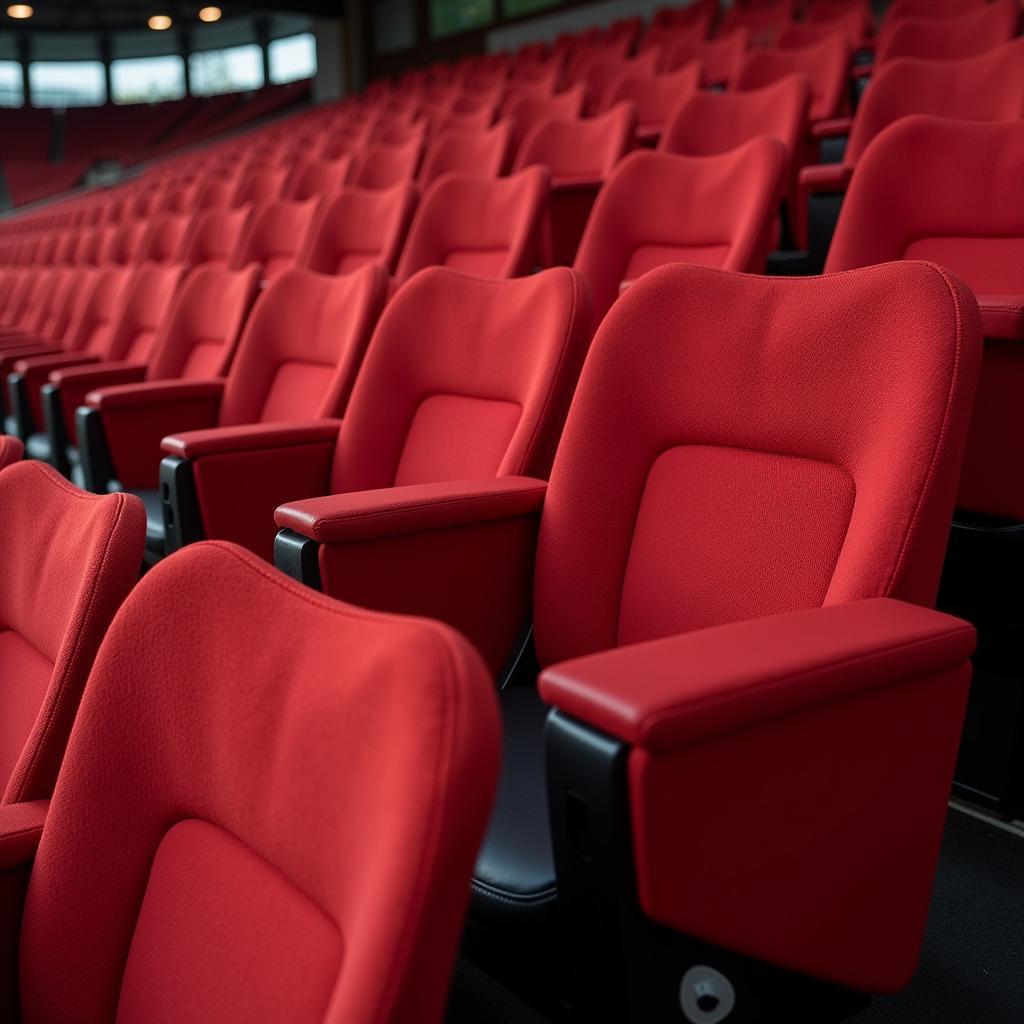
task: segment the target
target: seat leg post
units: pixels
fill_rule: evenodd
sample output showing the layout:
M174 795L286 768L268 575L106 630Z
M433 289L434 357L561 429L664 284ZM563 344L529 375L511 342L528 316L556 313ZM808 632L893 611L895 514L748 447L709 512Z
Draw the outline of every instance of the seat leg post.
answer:
M98 409L81 406L76 409L75 423L79 454L79 462L86 490L100 494L107 493L109 484L117 476L111 461L108 445L103 425L102 415Z
M317 590L322 589L319 565L319 555L320 543L288 529L282 529L276 534L274 546L274 561L275 567L305 585Z
M45 429L50 441L50 463L62 476L70 477L70 464L67 457L67 448L69 440L64 418L59 386L48 383L41 388L41 398Z

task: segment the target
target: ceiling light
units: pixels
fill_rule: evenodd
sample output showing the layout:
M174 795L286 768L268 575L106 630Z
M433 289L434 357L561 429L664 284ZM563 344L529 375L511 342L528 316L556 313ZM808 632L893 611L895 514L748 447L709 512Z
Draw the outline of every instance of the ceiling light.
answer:
M34 13L34 9L29 4L13 4L8 6L6 12L9 17L21 20L31 18Z
M155 31L161 31L169 29L172 25L172 20L170 16L163 14L155 14L149 18L147 23L149 28Z
M209 23L215 22L221 19L222 15L222 9L216 6L206 6L199 10L198 14L199 20Z

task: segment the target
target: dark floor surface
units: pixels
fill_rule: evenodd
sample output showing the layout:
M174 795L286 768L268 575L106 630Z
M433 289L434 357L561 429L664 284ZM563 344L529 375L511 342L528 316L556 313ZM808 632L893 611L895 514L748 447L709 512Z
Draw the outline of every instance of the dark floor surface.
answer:
M1024 837L952 807L949 817L924 948L918 972L910 986L899 995L876 999L869 1010L855 1019L859 1024L1024 1024ZM447 1024L547 1024L547 1020L464 960L459 963Z

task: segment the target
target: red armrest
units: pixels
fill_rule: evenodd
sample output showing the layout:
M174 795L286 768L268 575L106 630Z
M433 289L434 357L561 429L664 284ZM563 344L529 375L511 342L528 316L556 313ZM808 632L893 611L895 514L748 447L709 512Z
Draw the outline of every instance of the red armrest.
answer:
M544 700L629 743L651 749L665 749L816 704L849 696L860 690L886 686L901 679L963 663L973 651L975 635L972 625L935 611L888 599L874 599L766 618L689 633L580 658L546 669L539 682Z
M224 384L220 379L189 381L160 381L121 385L89 391L85 397L85 405L100 410L110 458L118 479L126 489L156 488L158 483L162 439L170 433L209 427L216 423Z
M335 443L341 423L338 419L325 419L311 422L251 424L178 432L163 439L160 445L163 453L193 460L206 456L234 452L251 451L328 441Z
M0 871L32 863L42 832L50 802L49 800L36 800L0 806Z
M146 365L121 362L102 362L88 365L63 368L51 371L48 378L49 382L58 386L61 392L61 402L67 424L71 428L75 410L79 405L83 405L88 392L100 387L140 382L144 380L146 372Z
M540 682L542 696L570 715L630 743L627 776L637 889L646 916L674 930L779 966L867 992L889 992L904 987L915 969L926 918L969 687L974 631L967 623L930 610L886 599L875 599L733 624L576 659L547 669Z
M848 189L853 173L853 168L843 164L820 164L803 167L799 172L799 187L801 194L806 197L811 194L843 193Z
M978 296L978 300L985 337L1013 340L1024 340L1024 296L1015 295L1013 296Z
M456 527L522 516L539 511L546 493L547 482L527 477L502 477L479 480L405 486L386 489L330 495L286 504L276 510L275 519L278 526L289 529L322 543L339 543Z
M55 369L98 363L96 356L84 354L70 354L61 352L47 355L41 355L19 359L14 363L13 370L24 378L26 391L33 408L33 414L36 419L36 427L40 430L43 426L41 407L38 400L40 388L47 382L50 375Z
M821 120L811 125L811 135L816 140L835 137L848 136L851 130L853 121L852 117L838 117Z
M539 512L547 489L544 481L515 477L412 486L341 495L286 504L274 514L278 524L321 541L317 557L323 591L363 607L441 619L463 633L477 646L495 675L499 674L529 616Z

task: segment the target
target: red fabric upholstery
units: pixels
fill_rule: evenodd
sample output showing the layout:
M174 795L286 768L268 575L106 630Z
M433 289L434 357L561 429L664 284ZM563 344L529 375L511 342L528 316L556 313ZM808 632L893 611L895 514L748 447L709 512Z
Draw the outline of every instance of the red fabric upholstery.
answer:
M421 135L416 135L404 144L395 145L379 144L368 149L356 165L351 180L357 187L373 189L386 189L402 183L414 182L423 154L423 140Z
M158 462L155 457L160 439L169 430L213 425L221 389L216 385L211 414L211 399L205 395L189 403L192 409L187 418L169 426L161 406L149 407L155 389L159 391L159 382L170 379L202 381L225 375L258 288L259 268L232 272L212 265L196 268L187 278L155 342L146 375L145 399L140 403L133 385L87 394L84 404L103 411L103 425L111 460L120 481L127 488L155 487Z
M646 79L653 77L660 69L661 50L653 47L635 57L628 59L611 58L607 60L597 60L589 62L578 76L578 82L584 88L586 99L583 113L591 117L607 108L607 99L610 89L622 77Z
M294 167L286 190L288 198L297 201L303 201L308 199L333 197L343 189L351 171L352 159L348 156L343 156L333 159L316 159L301 161Z
M870 35L872 15L868 5L852 6L845 11L827 20L814 20L788 24L779 34L776 45L782 49L793 48L797 49L815 44L827 37L837 33L843 36L852 50L857 48Z
M227 265L238 246L250 214L248 207L230 210L209 210L198 213L191 219L189 230L183 243L182 263L189 268L208 263Z
M726 154L709 157L693 157L647 152L632 153L619 163L599 195L580 244L575 266L590 283L594 300L595 322L599 323L618 296L624 282L631 282L653 268L669 262L686 262L759 273L764 267L785 182L787 158L784 146L777 139L757 138Z
M533 166L507 178L491 179L451 174L438 179L425 193L413 219L395 275L397 284L402 284L424 267L443 266L466 273L494 279L519 276L528 272L536 265L541 229L549 195L549 176L546 170Z
M0 470L20 461L23 457L24 453L24 446L19 438L9 435L0 434Z
M783 28L794 20L796 9L795 0L767 0L763 3L751 4L734 3L725 12L720 21L718 35L725 35L740 27L749 29L752 45L760 47L772 46Z
M547 167L553 178L549 208L549 238L545 240L545 265L560 265L572 263L599 189L614 167L632 147L636 128L636 112L630 103L620 103L598 117L574 120L555 120L540 122L529 132L520 149L516 162L517 170L534 164Z
M728 275L697 268L664 267L630 288L605 321L591 350L552 473L538 551L535 614L537 652L542 664L684 631L822 605L887 595L926 604L934 599L980 356L980 323L973 297L958 280L928 264L904 263L817 279L776 279ZM643 323L644 346L635 346L637 323Z
M900 57L922 58L932 60L948 60L965 58L985 53L1010 40L1017 34L1020 17L1020 7L1016 0L992 0L976 9L954 17L944 18L922 17L918 18L908 17L888 25L880 37L875 57L875 67L880 67L890 60Z
M0 526L0 554L4 567L4 586L0 590L0 672L5 680L0 735L0 772L6 804L50 796L91 663L112 616L138 576L145 533L145 515L140 501L129 495L92 496L71 486L49 467L37 462L22 462L0 472L0 505L5 509Z
M420 185L425 188L442 175L448 173L456 173L481 177L497 177L504 173L508 167L512 141L510 121L502 121L493 127L473 134L457 131L446 131L435 138L428 149L419 176Z
M534 125L544 120L569 120L578 118L582 115L585 98L585 92L582 86L574 86L555 96L518 96L505 107L502 114L511 121L513 128L512 150L517 153L523 140Z
M236 208L274 202L281 198L287 180L288 169L285 165L275 168L259 167L248 172L241 177L230 201L230 206Z
M394 272L419 196L417 187L409 183L400 183L389 189L377 190L346 188L341 195L326 205L298 259L299 265L322 274L347 274L369 262L378 262L390 272Z
M969 624L916 606L887 600L867 600L698 631L574 660L548 669L540 681L543 697L571 715L630 742L628 773L640 902L646 914L663 925L772 963L871 992L903 988L915 968L929 903L969 681L974 632ZM699 791L700 827L695 829L679 807ZM758 856L749 855L752 836Z
M666 42L662 48L661 69L667 71L675 70L690 62L698 62L702 70L701 84L707 86L730 86L734 80L750 46L749 31L745 28L739 28L720 38L711 40L689 37L673 42Z
M387 617L350 608L301 588L237 548L198 544L150 572L129 599L96 663L33 872L23 924L21 990L25 1020L258 1019L270 1022L441 1022L475 852L487 820L496 777L500 734L494 695L478 657L464 640L437 623ZM61 985L53 985L52 964L61 963Z
M234 268L245 268L254 263L260 266L264 282L271 282L295 263L297 254L302 250L313 227L319 208L319 199L314 198L303 201L279 201L255 209L247 223L246 229L232 258Z
M1024 157L1024 123L1018 121L989 124L951 121L932 117L906 117L888 128L867 148L854 176L830 251L827 267L836 270L907 258L930 258L950 267L978 294L991 296L987 325L994 328L986 344L978 397L957 501L961 508L1024 520L1024 484L1012 468L1024 455L1024 441L1016 428L1020 390L1024 385L1024 360L1017 340L997 340L992 336L1015 338L1013 328L1024 291L1024 186L1017 168Z
M152 262L164 265L180 262L184 241L190 227L190 218L183 213L178 214L166 214L153 219L150 223L140 243L139 256L141 262Z
M850 46L845 37L835 34L814 45L795 49L754 50L749 53L741 66L734 83L737 90L758 89L793 73L805 75L811 84L811 99L809 116L812 121L836 117L846 113Z
M689 94L697 92L701 78L701 67L698 63L692 62L678 70L646 78L631 77L628 72L609 87L607 102L608 106L625 101L633 104L637 113L637 137L643 140L656 140L666 121L677 104Z

